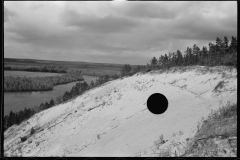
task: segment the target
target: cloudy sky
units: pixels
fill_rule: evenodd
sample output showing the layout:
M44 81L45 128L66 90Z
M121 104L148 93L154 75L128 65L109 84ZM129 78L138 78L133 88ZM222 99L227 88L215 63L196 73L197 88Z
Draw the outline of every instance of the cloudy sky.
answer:
M237 36L237 2L220 1L216 2L209 2L205 1L199 2L168 1L156 2L144 2L138 1L130 2L108 1L102 2L92 1L70 1L66 2L60 1L20 1L4 1L4 57L11 58L41 59L48 60L80 61L106 63L133 64L144 64L149 63L150 59L154 56L158 57L163 54L175 51L178 49L183 52L185 51L187 46L192 47L194 43L200 47L207 46L209 42L215 42L216 37L222 38L226 35L229 39L233 36Z

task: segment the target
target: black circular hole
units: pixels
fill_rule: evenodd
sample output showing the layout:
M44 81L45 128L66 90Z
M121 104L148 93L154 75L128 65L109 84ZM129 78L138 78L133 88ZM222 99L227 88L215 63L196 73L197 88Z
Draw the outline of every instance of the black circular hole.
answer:
M152 112L154 114L160 114L164 113L167 109L168 105L168 101L166 97L162 94L158 93L156 93L152 94L148 99L147 102L147 106L150 112Z

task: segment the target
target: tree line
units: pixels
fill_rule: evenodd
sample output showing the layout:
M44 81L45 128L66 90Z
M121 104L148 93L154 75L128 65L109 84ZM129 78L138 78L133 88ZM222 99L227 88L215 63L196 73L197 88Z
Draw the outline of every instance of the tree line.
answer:
M4 126L4 131L8 128L15 124L19 125L23 121L28 119L35 114L44 110L50 108L54 106L68 101L71 100L71 99L83 94L85 91L101 85L111 80L119 78L117 75L110 76L108 75L102 75L98 77L98 78L94 83L92 80L89 86L85 81L83 82L80 81L75 84L70 91L67 91L61 96L56 97L54 101L52 98L49 102L42 103L38 106L36 106L32 108L26 108L17 112L14 112L10 111L10 113L8 115L4 116L3 124Z
M55 102L57 103L55 104L61 104L61 103L69 100L75 97L80 95L87 90L88 90L101 85L111 80L119 78L117 75L110 76L108 75L102 75L98 76L98 77L94 83L92 80L89 86L85 81L83 83L79 82L75 84L69 92L67 91L65 92L63 96L61 96L57 97Z
M81 73L81 72L76 71L78 72L70 72L60 76L59 75L55 76L37 77L14 77L10 76L4 77L4 92L15 91L44 91L53 90L53 87L60 84L64 84L76 81L83 80Z
M17 66L19 67L8 66L4 66L4 70L8 70L21 71L38 72L44 72L59 73L67 73L67 68L65 67L59 66L47 65L49 66L44 66L40 67L42 66L34 67L21 67Z
M158 59L154 57L150 60L150 64L144 65L139 65L136 67L132 67L128 64L124 65L121 71L121 76L126 76L131 75L140 71L145 71L149 69L164 69L176 66L190 66L194 65L209 66L215 66L222 65L233 66L237 67L237 38L233 36L232 35L231 43L225 35L223 40L218 37L216 39L216 43L214 44L210 42L208 45L208 48L204 45L201 50L195 43L192 48L188 46L184 54L179 50L175 52L170 52L167 54L161 55Z

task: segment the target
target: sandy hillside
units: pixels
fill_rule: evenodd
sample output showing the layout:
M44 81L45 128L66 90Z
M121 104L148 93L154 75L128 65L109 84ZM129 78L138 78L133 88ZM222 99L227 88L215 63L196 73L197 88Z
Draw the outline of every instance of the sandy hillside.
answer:
M51 108L35 115L27 121L18 126L14 126L8 129L4 134L4 145L5 155L10 156L85 156L107 156L122 157L135 156L140 152L146 156L151 156L153 149L151 148L162 133L165 141L164 148L171 145L171 150L176 150L176 146L172 146L173 142L185 142L187 138L193 137L197 130L198 123L202 117L206 117L211 111L217 109L228 102L233 103L237 103L237 70L224 67L214 67L210 68L197 66L199 67L186 67L182 69L172 69L167 72L154 71L144 74L139 73L133 76L111 81L99 87L91 89L75 99L68 102ZM155 115L149 112L146 105L147 98L154 93L159 93L163 94L167 97L169 104L167 111L163 114L159 115ZM29 135L32 126L37 130L35 134ZM28 139L22 143L19 138L27 135ZM161 107L161 101L157 101L155 107ZM221 82L222 85L217 85Z

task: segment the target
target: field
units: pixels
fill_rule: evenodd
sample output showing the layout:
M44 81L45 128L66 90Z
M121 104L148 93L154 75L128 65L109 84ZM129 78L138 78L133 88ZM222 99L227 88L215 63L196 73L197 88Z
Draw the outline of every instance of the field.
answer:
M34 72L18 71L6 71L5 69L4 74L5 78L6 76L19 77L25 77L23 76L30 77L41 77L50 76L63 75L58 73L54 73L38 72Z
M120 75L120 72L123 66L122 64L115 64L99 63L79 62L58 61L41 60L27 59L18 59L8 58L4 58L4 67L8 66L9 67L15 67L23 69L25 68L32 67L38 67L49 66L51 65L65 67L67 68L67 72L74 71L78 70L82 72L83 76L84 75L94 76L107 74L110 75L116 75L114 74Z

